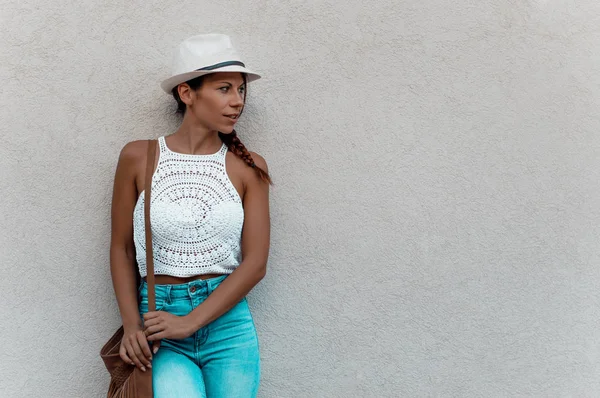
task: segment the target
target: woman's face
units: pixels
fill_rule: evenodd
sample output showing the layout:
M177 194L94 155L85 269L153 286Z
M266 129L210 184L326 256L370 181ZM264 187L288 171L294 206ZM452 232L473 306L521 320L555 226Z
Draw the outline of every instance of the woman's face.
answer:
M245 86L242 74L238 72L218 72L205 75L202 85L197 91L189 90L188 97L189 101L184 101L188 106L186 112L186 117L188 113L209 129L218 131L224 133L231 133L242 109L244 105L245 97Z

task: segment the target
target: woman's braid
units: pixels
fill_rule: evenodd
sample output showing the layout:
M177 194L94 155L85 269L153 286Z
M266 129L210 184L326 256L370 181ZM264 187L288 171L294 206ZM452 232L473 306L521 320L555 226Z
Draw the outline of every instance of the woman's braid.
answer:
M256 165L251 155L245 146L240 140L235 130L234 130L229 134L218 133L221 139L227 146L229 150L244 161L248 166L254 168L262 180L266 181L272 185L272 181L270 177L266 172Z

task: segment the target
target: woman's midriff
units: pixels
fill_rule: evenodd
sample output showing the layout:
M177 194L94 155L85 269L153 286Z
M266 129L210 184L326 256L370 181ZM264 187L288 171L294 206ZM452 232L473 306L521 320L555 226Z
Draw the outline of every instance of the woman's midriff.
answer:
M222 274L200 274L202 275L197 275L189 277L178 277L167 275L154 275L155 284L180 284L187 283L194 280L201 279L205 279L217 277L224 275ZM142 280L147 281L146 276Z

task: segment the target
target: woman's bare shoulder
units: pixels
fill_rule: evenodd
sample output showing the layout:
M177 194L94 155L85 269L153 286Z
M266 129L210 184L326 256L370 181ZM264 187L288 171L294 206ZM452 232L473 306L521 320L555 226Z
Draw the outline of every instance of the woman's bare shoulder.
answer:
M136 162L141 159L145 158L147 152L148 144L148 140L135 140L127 143L122 148L119 156L119 160L123 159L122 160L127 163L132 162Z
M143 173L145 161L147 154L148 144L148 140L134 140L125 144L121 150L117 166L117 177L134 181L137 189L140 189L139 185L141 184L138 177L142 173Z

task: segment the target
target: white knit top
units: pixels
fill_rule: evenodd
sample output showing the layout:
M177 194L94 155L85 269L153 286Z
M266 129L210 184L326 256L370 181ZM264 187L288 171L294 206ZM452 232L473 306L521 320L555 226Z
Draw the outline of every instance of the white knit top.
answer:
M155 274L160 274L184 277L210 273L230 274L241 263L241 235L244 218L242 201L226 172L225 161L227 147L224 143L217 153L206 155L183 154L171 151L166 145L164 137L159 137L159 160L152 178L150 216L152 231ZM142 277L146 276L146 255L144 213L144 191L139 196L133 212L133 229L137 263Z

